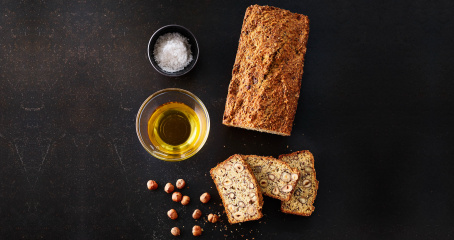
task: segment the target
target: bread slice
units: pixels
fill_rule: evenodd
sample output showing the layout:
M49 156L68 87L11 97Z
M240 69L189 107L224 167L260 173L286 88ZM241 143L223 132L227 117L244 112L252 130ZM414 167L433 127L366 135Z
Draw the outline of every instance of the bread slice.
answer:
M293 169L286 163L272 157L268 157L253 155L244 155L243 157L251 168L261 188L264 195L284 201L288 201L290 198L295 188L299 178L300 173L297 169Z
M312 154L308 150L304 150L289 154L281 155L280 154L279 159L289 164L290 166L299 170L301 175L295 190L292 195L289 201L283 201L281 204L281 211L286 213L299 215L306 216L310 216L315 208L313 205L316 197L319 183L316 178L316 172L314 166L314 158Z
M309 20L307 16L271 6L264 6L254 5L247 8L244 18L239 43L228 92L223 119L224 125L271 133L286 136L290 136L297 107L300 89L309 30Z
M236 154L230 157L226 160L220 163L209 171L222 200L228 219L230 224L260 219L263 215L261 211L263 204L263 197L259 186L249 166L241 156Z

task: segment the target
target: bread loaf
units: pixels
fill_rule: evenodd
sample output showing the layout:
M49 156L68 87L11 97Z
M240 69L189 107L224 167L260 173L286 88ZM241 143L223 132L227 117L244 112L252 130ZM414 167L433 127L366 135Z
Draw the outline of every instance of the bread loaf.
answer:
M289 200L296 186L300 174L297 169L293 169L286 163L272 157L267 157L252 155L246 155L242 157L244 158L251 168L262 190L262 193L270 197L285 201Z
M274 7L253 5L247 8L243 22L236 58L232 72L223 119L223 125L243 128L287 136L291 134L292 127L300 93L300 88L309 30L309 20L307 16Z
M314 157L309 151L305 150L279 156L279 159L289 164L291 167L296 168L300 171L300 177L297 184L296 188L291 197L289 201L285 201L281 202L281 211L287 213L305 216L310 216L315 208L313 205L316 197L319 183L316 178L316 174L314 166Z
M217 189L222 200L228 220L231 224L259 219L263 216L261 211L263 204L262 194L257 182L250 168L240 155L233 155L210 170L210 174L214 181Z

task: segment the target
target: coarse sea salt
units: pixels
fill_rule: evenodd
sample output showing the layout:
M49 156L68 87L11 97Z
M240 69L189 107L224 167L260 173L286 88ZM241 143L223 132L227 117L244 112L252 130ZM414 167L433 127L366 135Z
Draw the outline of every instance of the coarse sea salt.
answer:
M193 59L191 48L187 38L178 33L168 33L163 35L158 38L154 47L153 55L155 60L161 69L165 71L173 73L184 69Z

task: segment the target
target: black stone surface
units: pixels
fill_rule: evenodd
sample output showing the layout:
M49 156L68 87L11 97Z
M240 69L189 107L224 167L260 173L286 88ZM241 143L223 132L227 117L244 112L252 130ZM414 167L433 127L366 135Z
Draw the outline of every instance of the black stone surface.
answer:
M182 228L182 238L190 238L193 224L200 224L204 230L200 239L454 239L454 163L453 159L454 55L454 5L452 1L286 1L86 1L25 1L5 0L0 2L0 239L168 239L173 225ZM311 26L300 99L292 136L285 137L226 127L220 124L245 9L253 3L272 5L310 16ZM205 213L221 212L220 199L208 174L210 168L234 153L276 155L304 149L312 150L320 186L312 217L287 216L279 211L279 201L265 197L264 217L258 221L229 226L224 215L216 225L189 217L196 207ZM195 157L179 163L164 162L151 157L140 145L135 132L135 116L140 105L152 92L169 87L178 87L196 93L207 106L212 122L208 143ZM149 38L160 26L176 23L185 26L196 35L200 48L199 62L189 74L178 78L168 78L157 73L148 62L146 49ZM162 190L166 182L175 182L179 177L187 180L189 188L182 192L193 200L186 208L172 201ZM202 205L197 199L206 190L214 197L208 205ZM158 192L146 190L147 179L155 179L160 185ZM170 220L165 214L172 207L181 214L177 221Z

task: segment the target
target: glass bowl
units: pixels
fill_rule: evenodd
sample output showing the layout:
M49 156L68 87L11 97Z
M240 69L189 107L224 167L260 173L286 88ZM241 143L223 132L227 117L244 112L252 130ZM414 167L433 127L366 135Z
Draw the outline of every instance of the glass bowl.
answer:
M144 148L153 156L159 159L167 161L181 161L189 158L198 152L204 145L208 137L210 128L210 118L207 109L199 98L190 92L182 89L174 88L167 88L154 93L145 100L139 110L136 119L136 130L139 140ZM169 102L177 102L185 104L195 112L199 121L198 128L193 130L200 132L193 142L193 147L179 153L171 153L164 151L151 140L148 131L148 121L157 108Z

